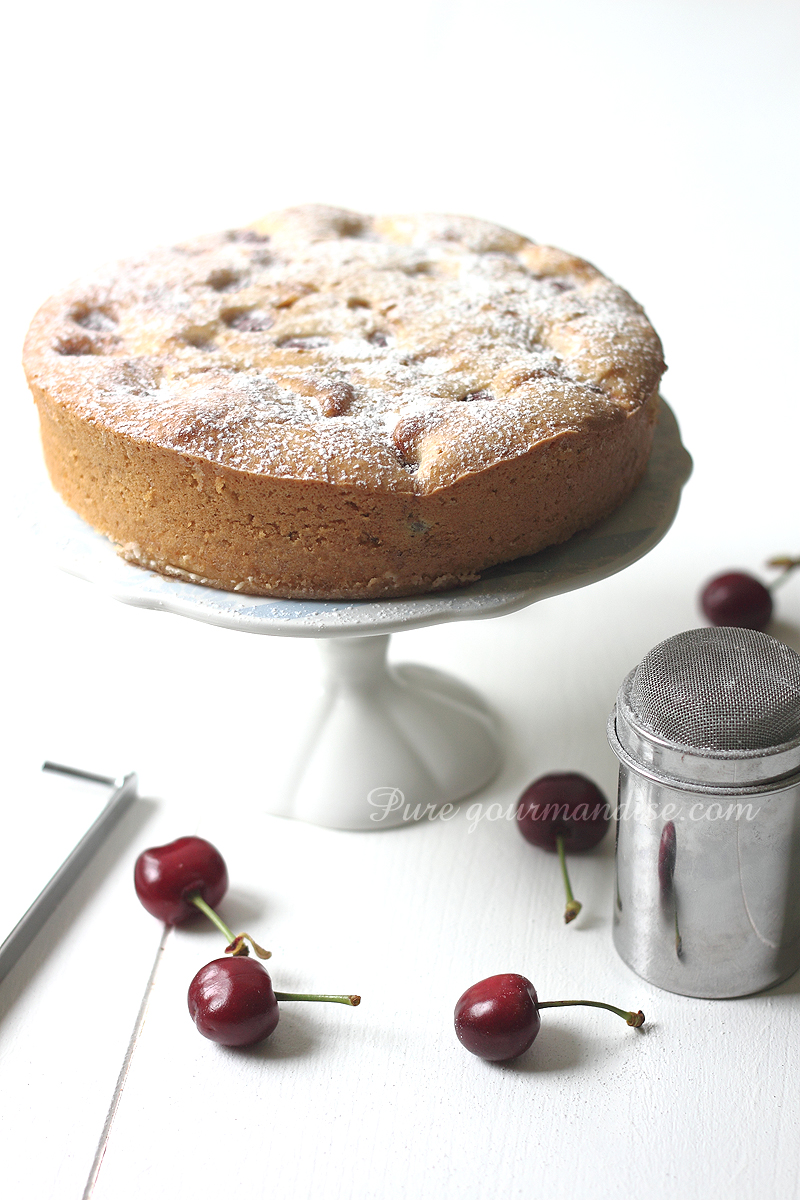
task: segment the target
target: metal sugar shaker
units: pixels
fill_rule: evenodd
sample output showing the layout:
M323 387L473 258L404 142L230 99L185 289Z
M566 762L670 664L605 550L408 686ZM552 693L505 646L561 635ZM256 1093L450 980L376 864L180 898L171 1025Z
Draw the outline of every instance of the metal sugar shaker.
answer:
M694 997L725 998L751 994L783 980L800 967L800 655L763 633L737 628L702 628L679 634L655 646L622 684L608 726L609 742L620 760L613 940L622 959L644 979L666 990Z

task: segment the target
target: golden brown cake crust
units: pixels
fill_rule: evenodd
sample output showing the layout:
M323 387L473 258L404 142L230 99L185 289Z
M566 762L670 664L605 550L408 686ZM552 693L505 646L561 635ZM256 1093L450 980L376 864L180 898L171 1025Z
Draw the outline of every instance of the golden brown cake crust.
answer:
M81 516L119 543L132 561L231 590L288 597L366 598L429 591L470 581L484 568L563 540L612 511L639 481L649 454L663 364L660 342L639 305L588 263L485 222L454 216L368 217L319 205L281 211L246 229L208 237L108 269L48 300L34 319L25 343L25 367L40 413L45 458L55 487Z

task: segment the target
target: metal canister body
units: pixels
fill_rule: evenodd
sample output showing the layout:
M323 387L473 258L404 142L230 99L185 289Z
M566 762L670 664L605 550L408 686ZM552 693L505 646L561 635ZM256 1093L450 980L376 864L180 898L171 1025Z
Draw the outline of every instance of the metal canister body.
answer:
M752 994L783 980L800 967L800 737L770 747L696 748L654 731L654 721L642 721L636 707L634 670L624 681L608 725L609 742L620 760L613 940L622 959L644 979L669 991L702 998L724 998Z

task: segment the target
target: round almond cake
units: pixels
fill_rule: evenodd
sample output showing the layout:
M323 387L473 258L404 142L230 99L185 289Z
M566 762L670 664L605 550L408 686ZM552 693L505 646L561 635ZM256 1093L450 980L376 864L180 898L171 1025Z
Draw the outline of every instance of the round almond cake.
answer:
M561 542L610 513L640 481L650 453L664 363L659 340L638 303L586 261L484 221L451 215L367 216L321 205L283 210L247 227L202 238L105 269L47 301L33 320L25 345L25 370L39 410L45 459L54 485L67 504L141 566L224 590L292 598L362 598L406 595L464 585L486 568Z

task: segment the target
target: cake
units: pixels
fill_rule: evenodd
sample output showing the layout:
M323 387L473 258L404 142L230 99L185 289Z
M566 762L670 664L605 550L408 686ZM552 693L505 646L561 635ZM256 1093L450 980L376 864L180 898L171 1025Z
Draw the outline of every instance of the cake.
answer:
M25 370L39 411L45 460L54 486L68 505L137 565L220 589L275 597L356 599L408 595L465 585L487 568L563 541L609 514L639 483L650 453L664 363L659 339L638 303L587 261L484 221L451 215L371 216L312 204L276 212L251 226L200 238L101 270L48 300L34 318L25 343Z

